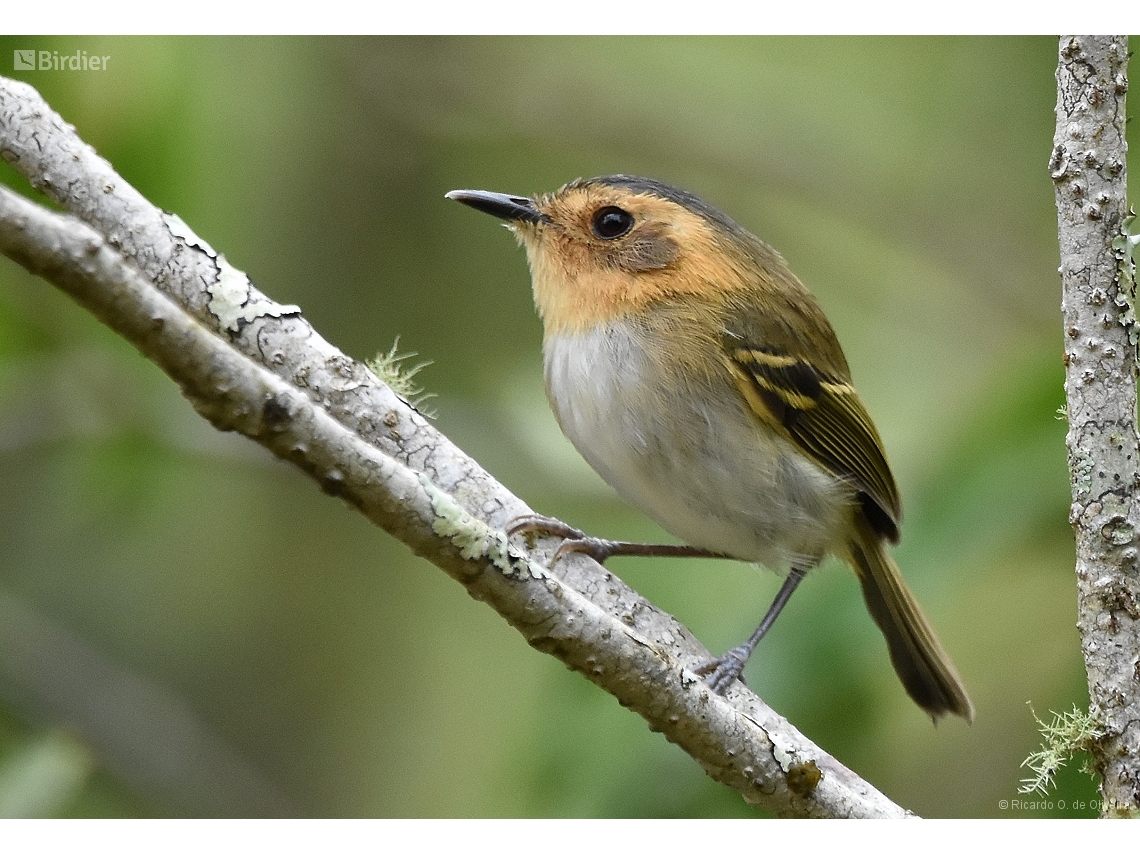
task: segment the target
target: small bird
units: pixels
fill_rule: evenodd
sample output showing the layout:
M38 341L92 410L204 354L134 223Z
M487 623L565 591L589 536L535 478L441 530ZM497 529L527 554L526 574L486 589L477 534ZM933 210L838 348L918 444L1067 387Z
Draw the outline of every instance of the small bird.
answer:
M975 713L962 681L885 547L899 540L900 497L877 431L851 383L850 371L837 337L817 302L777 252L716 208L687 192L647 178L613 175L571 182L552 194L527 197L475 190L452 190L447 197L504 220L527 252L535 302L544 326L544 371L547 396L562 431L602 478L684 544L660 545L596 539L551 518L528 516L512 522L509 533L536 529L566 538L557 554L586 552L600 562L613 555L722 556L762 564L787 576L764 619L747 642L697 669L718 694L739 678L748 659L806 573L832 553L856 570L869 612L884 634L892 662L907 692L935 720L948 712L972 721Z

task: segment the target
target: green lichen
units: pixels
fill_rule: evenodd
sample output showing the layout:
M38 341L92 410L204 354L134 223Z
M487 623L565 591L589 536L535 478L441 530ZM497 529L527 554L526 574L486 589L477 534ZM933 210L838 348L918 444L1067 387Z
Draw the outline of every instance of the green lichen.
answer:
M1048 724L1033 714L1044 740L1040 750L1032 753L1022 762L1022 768L1028 768L1035 774L1022 780L1019 792L1025 794L1037 792L1043 795L1054 785L1056 773L1079 751L1090 751L1093 742L1103 734L1089 712L1081 711L1074 705L1072 713L1053 713L1053 719Z
M1073 482L1078 495L1088 495L1092 488L1093 473L1095 468L1095 463L1086 451L1078 450L1073 453L1072 468Z
M1135 283L1135 251L1140 241L1140 233L1135 232L1137 216L1130 210L1129 214L1123 221L1120 235L1115 238L1112 243L1113 248L1122 253L1121 262L1121 270L1130 282Z
M1140 242L1140 234L1137 230L1137 216L1131 212L1123 221L1120 234L1112 241L1112 246L1120 255L1120 262L1117 292L1115 303L1121 310L1120 322L1128 330L1130 343L1135 347L1140 337L1135 309L1136 287L1136 267L1135 256L1137 247Z
M435 533L450 540L459 550L461 556L468 560L487 559L505 575L512 578L527 576L536 579L545 578L547 574L541 566L531 561L526 553L509 543L506 535L472 516L451 496L434 485L426 475L420 474L419 479L431 502L435 517L431 526Z
M436 415L434 411L424 407L424 401L437 396L433 393L427 392L414 381L415 376L423 369L431 365L431 361L424 361L407 367L403 362L418 355L414 352L398 354L398 335L388 353L380 352L365 363L372 372L399 396L424 416L434 419Z
M218 255L215 250L192 230L179 215L168 212L163 212L163 219L172 235L180 239L189 246L199 249L212 259Z
M238 332L243 321L247 323L264 316L275 317L301 314L300 306L280 304L253 290L251 282L246 274L229 264L223 255L218 253L195 233L177 214L163 213L163 219L172 235L180 239L188 246L198 249L214 261L218 271L217 281L206 285L210 298L207 308L225 330Z

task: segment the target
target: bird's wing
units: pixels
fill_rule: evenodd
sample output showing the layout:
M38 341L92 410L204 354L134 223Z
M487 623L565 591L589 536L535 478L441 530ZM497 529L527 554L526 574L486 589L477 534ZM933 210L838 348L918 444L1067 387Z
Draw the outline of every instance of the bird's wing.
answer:
M881 441L870 417L851 384L842 378L825 376L802 358L776 348L765 348L735 340L727 348L728 363L738 387L756 416L791 439L815 461L830 472L851 482L861 494L864 510L873 527L890 540L897 541L901 510L898 489L884 454Z

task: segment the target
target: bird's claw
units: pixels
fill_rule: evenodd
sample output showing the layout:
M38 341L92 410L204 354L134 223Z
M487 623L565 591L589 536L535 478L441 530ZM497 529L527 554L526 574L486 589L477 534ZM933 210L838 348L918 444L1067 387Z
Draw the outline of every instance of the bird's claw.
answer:
M584 532L574 528L555 518L536 514L527 514L515 518L506 526L505 531L508 536L524 533L533 532L572 539L586 538Z
M705 682L714 693L722 695L734 681L739 680L743 683L742 673L749 657L750 651L745 644L725 652L723 656L706 662L694 669L694 673L706 677Z
M551 566L566 555L572 553L584 553L599 563L603 562L617 551L618 544L614 541L588 536L583 532L555 518L534 514L517 517L506 526L507 536L532 532L563 538L563 541L550 559Z

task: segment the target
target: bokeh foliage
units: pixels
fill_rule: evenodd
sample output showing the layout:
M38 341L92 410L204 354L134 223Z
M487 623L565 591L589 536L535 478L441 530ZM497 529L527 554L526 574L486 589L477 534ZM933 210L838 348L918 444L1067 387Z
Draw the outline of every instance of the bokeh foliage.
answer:
M896 556L968 682L978 709L977 723L932 725L901 691L851 572L830 563L803 586L747 670L750 685L812 738L902 804L926 816L1091 816L1094 783L1072 769L1046 806L1013 807L1022 759L1039 743L1031 713L1087 704L1077 638L1065 461L1057 245L1048 161L1053 130L1055 40L1038 38L391 38L0 38L0 64L17 48L111 56L107 72L20 72L121 174L158 205L176 212L277 301L298 303L324 336L359 359L400 344L435 363L418 377L433 393L438 426L535 507L598 533L637 539L661 536L642 516L620 503L560 437L541 394L540 339L522 254L490 219L442 199L447 190L467 187L525 193L550 190L575 177L618 172L650 175L701 194L779 248L826 308L885 441L904 495L903 543ZM447 577L249 441L213 432L160 372L53 288L0 259L0 813L56 816L754 816L754 812L606 694L536 651ZM779 584L773 575L728 562L614 560L612 568L719 651L744 638ZM8 166L0 181L34 195Z

